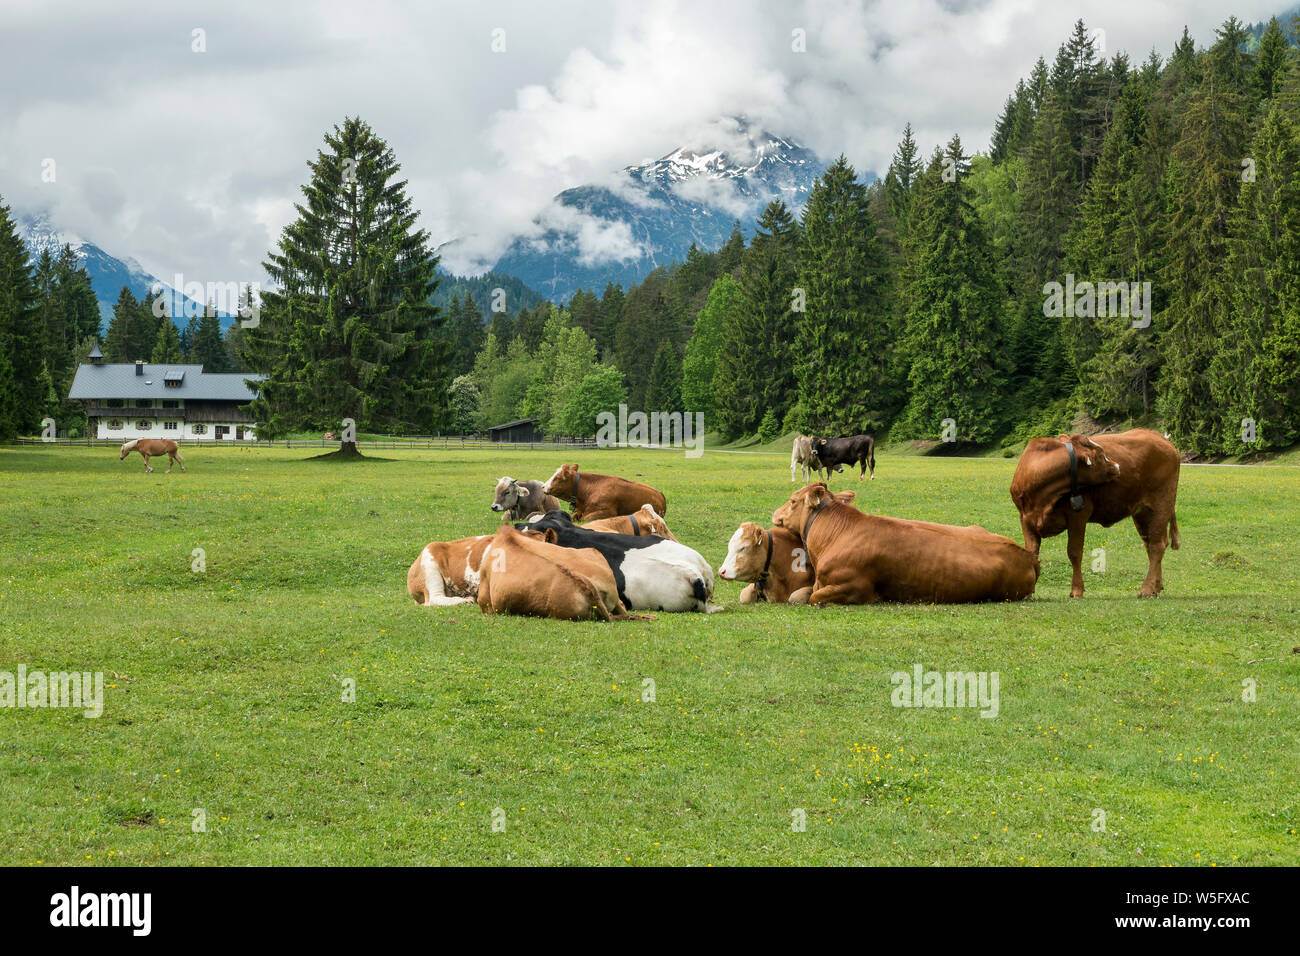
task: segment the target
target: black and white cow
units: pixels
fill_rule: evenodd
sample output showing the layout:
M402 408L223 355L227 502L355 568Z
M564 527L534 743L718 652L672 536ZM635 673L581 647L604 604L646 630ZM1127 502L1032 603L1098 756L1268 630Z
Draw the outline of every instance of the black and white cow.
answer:
M533 522L514 525L517 529L556 530L558 545L570 548L594 548L604 557L615 577L620 598L628 609L671 612L684 611L712 612L721 609L710 603L714 589L714 573L710 564L700 554L680 543L652 535L637 536L586 529L576 526L563 510L552 510Z
M543 492L543 482L532 480L517 480L508 476L498 479L491 511L503 513L502 520L523 520L536 513L542 513L562 507L562 503L554 497Z

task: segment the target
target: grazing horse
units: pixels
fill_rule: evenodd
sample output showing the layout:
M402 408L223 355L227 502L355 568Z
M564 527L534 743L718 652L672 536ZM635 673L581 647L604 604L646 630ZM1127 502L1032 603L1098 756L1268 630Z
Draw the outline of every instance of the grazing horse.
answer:
M169 466L166 473L170 473L173 464L180 464L182 472L186 471L177 443L170 439L143 438L129 441L122 445L119 460L124 460L132 451L137 451L144 457L146 474L154 470L149 464L149 458L166 454L169 458Z

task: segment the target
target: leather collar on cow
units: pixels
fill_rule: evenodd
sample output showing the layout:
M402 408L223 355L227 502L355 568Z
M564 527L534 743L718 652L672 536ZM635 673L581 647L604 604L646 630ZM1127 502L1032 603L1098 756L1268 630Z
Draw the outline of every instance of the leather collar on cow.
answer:
M1078 486L1078 465L1074 445L1068 441L1064 443L1069 457L1070 493L1070 507L1076 512L1082 510L1083 504L1083 499Z
M804 527L802 536L805 548L811 558L808 535L815 519L826 505L833 499L828 495L813 509L806 522Z
M568 500L571 507L571 511L576 511L577 507L578 490L580 475L580 470L575 468L572 496Z
M638 522L635 513L631 515L629 515L632 526L632 532L633 536L640 536L640 531Z
M766 557L764 567L762 572L755 583L755 588L759 601L766 601L765 589L766 585L773 553L773 541L770 530L765 529L764 534L766 541Z

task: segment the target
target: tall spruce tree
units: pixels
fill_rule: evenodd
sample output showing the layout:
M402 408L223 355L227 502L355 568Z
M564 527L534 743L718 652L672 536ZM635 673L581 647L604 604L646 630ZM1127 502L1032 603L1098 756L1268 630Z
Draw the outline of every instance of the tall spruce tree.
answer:
M0 440L35 431L47 402L47 395L51 384L42 359L45 348L45 336L27 252L9 208L0 201Z
M1234 453L1285 448L1300 439L1300 308L1300 143L1293 125L1276 105L1268 114L1251 147L1255 176L1244 183L1229 225L1225 327L1210 362L1209 375L1216 408L1220 410L1218 449ZM1249 419L1255 427L1243 429L1242 420Z
M800 403L808 421L821 432L851 434L885 429L901 406L904 399L894 347L899 331L894 322L889 266L867 203L867 191L842 154L812 186L803 217L803 241L800 281L806 292L806 311L799 315L795 373ZM775 409L780 422L785 409Z
M935 439L943 436L945 419L955 422L955 437L959 442L980 443L993 439L1001 424L999 392L1003 382L999 361L1002 345L999 321L1002 298L987 238L969 197L967 160L958 137L953 136L942 156L937 156L925 173L913 228L915 254L904 344L911 395L899 423L899 437ZM944 178L944 169L953 170L951 181Z
M309 164L312 173L295 221L286 228L265 266L275 289L263 292L259 326L247 330L245 353L253 370L267 375L251 408L262 433L272 437L299 429L336 428L342 418L354 419L358 429L428 433L445 425L451 353L444 331L445 317L428 301L436 286L437 257L428 249L428 235L420 228L392 149L359 118L349 118L325 135L325 146ZM339 452L348 458L356 454L355 445L345 443Z
M161 320L149 360L150 362L160 364L179 364L183 359L180 344L179 332L174 323L169 317L164 316Z
M1154 319L1162 323L1161 345L1164 363L1159 382L1159 407L1174 442L1187 452L1211 453L1219 449L1223 413L1214 403L1208 372L1226 327L1222 304L1230 297L1223 286L1227 247L1228 220L1237 200L1246 145L1245 103L1242 94L1207 88L1191 96L1181 137L1174 150L1178 180L1177 207L1173 217L1162 281L1169 290L1168 307Z

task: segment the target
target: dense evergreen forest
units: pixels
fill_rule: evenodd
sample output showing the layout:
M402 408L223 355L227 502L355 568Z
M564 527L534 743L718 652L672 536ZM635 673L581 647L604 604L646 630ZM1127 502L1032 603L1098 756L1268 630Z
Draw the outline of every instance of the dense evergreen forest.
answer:
M1005 101L987 154L970 155L957 137L925 154L907 127L886 175L866 187L842 157L820 178L798 222L780 201L768 206L750 243L737 231L718 252L692 251L685 262L653 272L638 286L577 293L562 310L547 306L494 318L472 364L462 348L452 398L462 427L536 415L552 433L585 419L592 401L624 398L632 408L700 410L726 438L769 437L794 429L831 433L871 431L891 439L938 439L950 419L959 443L1015 445L1030 435L1054 433L1078 423L1147 423L1168 431L1184 452L1234 455L1294 445L1300 425L1300 304L1293 288L1300 279L1300 55L1276 19L1253 35L1233 17L1200 52L1184 30L1168 56L1101 58L1081 20L1050 62L1041 58ZM621 392L610 375L588 383L600 364L621 372ZM1074 294L1064 303L1052 283Z
M1184 30L1167 56L1101 58L1085 23L1077 22L1051 62L1041 58L1005 99L987 151L971 154L957 136L942 144L920 144L907 126L884 176L866 185L842 155L817 181L798 219L781 201L769 204L748 240L738 226L718 251L691 249L685 261L655 270L630 289L581 290L561 306L543 301L508 277L441 278L399 182L392 152L360 120L348 120L318 156L307 195L393 246L312 272L336 225L318 217L291 225L268 266L280 290L264 296L263 325L255 332L235 324L224 338L215 316L198 316L181 328L123 290L103 343L107 360L187 361L272 375L258 410L266 433L333 424L346 413L373 430L467 432L521 417L537 417L548 434L592 434L597 414L626 402L632 409L703 411L707 427L729 440L799 430L834 435L868 431L891 440L937 440L946 432L960 444L1014 448L1027 437L1084 425L1146 424L1165 430L1185 453L1234 455L1293 446L1300 433L1300 50L1276 19L1255 30L1230 17L1201 51ZM75 421L62 396L99 330L94 296L70 249L29 262L8 211L0 205L0 438L32 431L43 414ZM371 154L370 179L351 194L335 168L343 147ZM369 195L387 197L388 206L357 205Z

